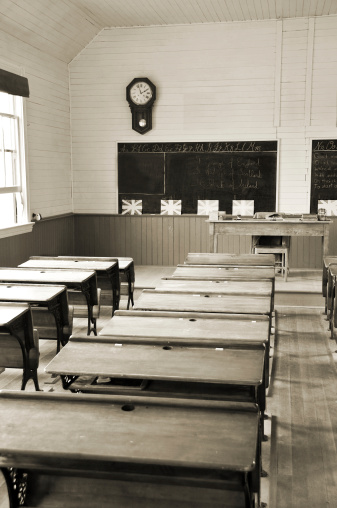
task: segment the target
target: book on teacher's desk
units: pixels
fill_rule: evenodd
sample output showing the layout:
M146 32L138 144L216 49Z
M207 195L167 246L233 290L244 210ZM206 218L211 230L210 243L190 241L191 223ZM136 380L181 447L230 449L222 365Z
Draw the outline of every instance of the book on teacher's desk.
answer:
M317 221L318 219L316 214L303 214L301 218L302 220L307 221Z

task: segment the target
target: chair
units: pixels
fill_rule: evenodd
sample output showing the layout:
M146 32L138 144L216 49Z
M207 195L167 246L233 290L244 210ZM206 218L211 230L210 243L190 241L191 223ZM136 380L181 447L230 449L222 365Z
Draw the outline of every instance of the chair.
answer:
M275 269L280 268L283 277L285 282L287 281L287 277L289 272L289 237L282 237L280 245L256 245L254 249L255 254L275 254ZM279 258L277 257L279 254Z
M286 283L289 270L289 259L290 237L274 236L254 236L252 239L252 252L256 254L275 254L275 267L280 269ZM257 212L253 215L255 219L268 219L275 217L282 220L283 214L275 212Z

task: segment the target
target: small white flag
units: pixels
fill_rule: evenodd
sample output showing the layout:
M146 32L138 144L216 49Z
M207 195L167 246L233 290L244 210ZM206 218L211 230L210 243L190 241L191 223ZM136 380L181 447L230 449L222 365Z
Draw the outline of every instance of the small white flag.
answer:
M161 200L161 214L164 215L181 215L181 204L182 206L181 200Z
M326 215L329 216L337 216L337 200L318 200L318 210L322 208L326 210Z
M198 200L198 207L197 214L200 215L208 215L212 212L218 212L219 208L219 200Z
M126 200L122 199L122 214L137 215L141 215L142 213L142 200Z
M232 203L232 215L254 216L254 200L233 200Z

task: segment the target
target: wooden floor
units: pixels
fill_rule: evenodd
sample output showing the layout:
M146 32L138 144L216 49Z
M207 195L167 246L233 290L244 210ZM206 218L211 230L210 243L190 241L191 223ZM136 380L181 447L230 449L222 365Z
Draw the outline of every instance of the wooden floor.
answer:
M320 295L321 287L321 271L303 271L292 272L286 284L278 275L276 282L277 295L284 294L287 305L276 303L276 332L274 340L271 381L267 399L267 413L270 417L266 424L270 437L269 441L263 444L263 468L268 472L268 478L262 480L262 501L267 502L269 508L337 508L337 394L336 385L337 345L330 340L324 313L323 299ZM39 373L40 387L45 391L62 391L59 379L54 379L44 373L44 368L54 356L56 348L55 341L41 341L41 351ZM154 287L161 277L171 274L175 267L136 267L136 298L144 287ZM0 389L19 389L21 380L20 372L8 368L0 377ZM74 325L76 330L86 331L86 319L75 318ZM105 308L98 323L98 330L111 318L109 313ZM299 297L303 291L313 295L311 302ZM33 384L30 380L27 390L34 390ZM121 308L126 308L126 299L121 302Z

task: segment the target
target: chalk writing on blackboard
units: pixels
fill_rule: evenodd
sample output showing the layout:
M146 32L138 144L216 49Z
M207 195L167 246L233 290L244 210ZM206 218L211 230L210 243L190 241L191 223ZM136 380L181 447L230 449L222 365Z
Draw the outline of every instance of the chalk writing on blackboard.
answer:
M266 151L266 142L259 142L254 141L250 142L213 142L199 143L195 142L173 143L122 143L118 145L118 149L119 153L154 153L158 152L165 153L177 152L190 153L201 153L232 152L259 152ZM267 149L270 151L276 151L276 142L272 141Z
M337 140L331 139L329 140L312 140L311 186L310 211L312 213L317 213L319 200L337 200Z
M143 199L143 213L160 213L160 199L182 199L182 213L196 213L198 200L219 200L219 210L227 210L230 214L233 199L246 199L255 201L255 211L275 211L276 190L277 141L258 141L243 142L198 142L176 143L122 143L118 145L118 174L123 185L119 192L119 199ZM160 175L163 175L163 182L160 186ZM155 182L149 182L153 177Z

